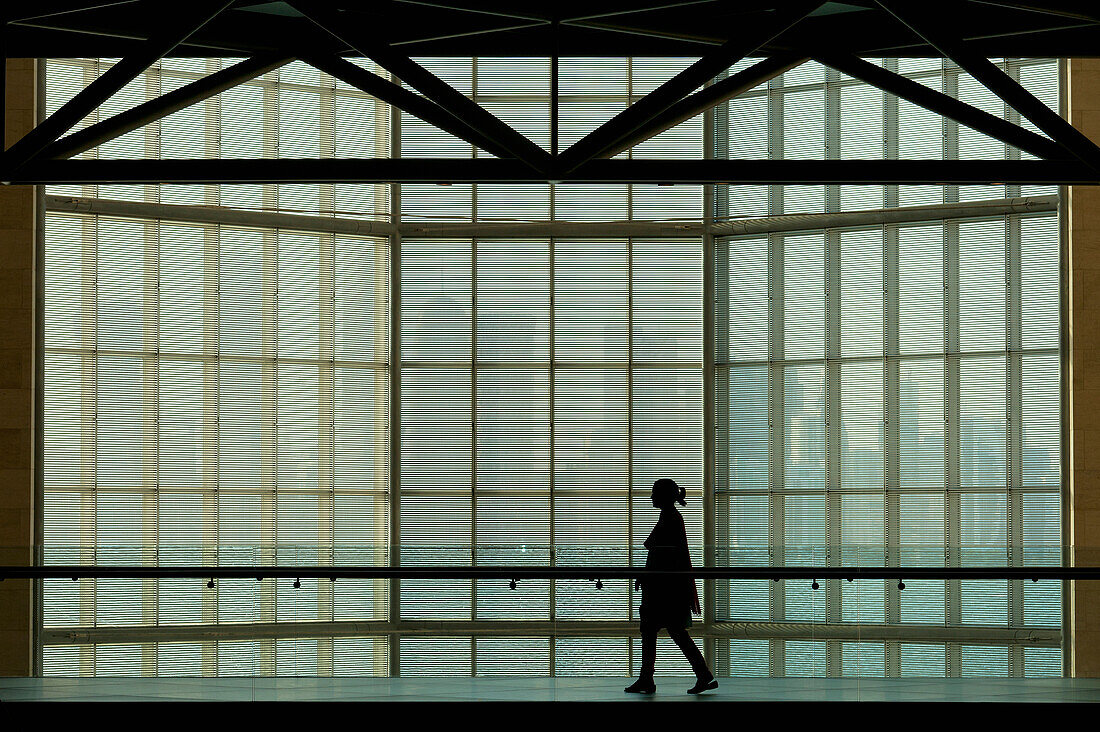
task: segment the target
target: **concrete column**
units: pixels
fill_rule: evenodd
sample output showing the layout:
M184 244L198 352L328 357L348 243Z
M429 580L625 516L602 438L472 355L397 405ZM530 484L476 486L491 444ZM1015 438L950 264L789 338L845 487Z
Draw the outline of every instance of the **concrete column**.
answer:
M1068 326L1069 366L1068 413L1070 435L1069 486L1066 542L1071 545L1069 561L1078 566L1100 566L1100 187L1074 186L1069 188L1068 215ZM1071 638L1069 672L1076 677L1100 677L1100 582L1074 582L1069 585L1067 616ZM1068 110L1071 124L1094 140L1100 142L1100 59L1070 59L1067 83Z
M35 530L34 448L35 440L34 392L35 382L35 188L30 186L0 186L0 565L32 564L34 558ZM25 676L33 673L34 641L33 583L26 580L0 582L0 676ZM36 112L36 80L34 59L11 59L6 64L6 92L5 139L8 146L32 128Z

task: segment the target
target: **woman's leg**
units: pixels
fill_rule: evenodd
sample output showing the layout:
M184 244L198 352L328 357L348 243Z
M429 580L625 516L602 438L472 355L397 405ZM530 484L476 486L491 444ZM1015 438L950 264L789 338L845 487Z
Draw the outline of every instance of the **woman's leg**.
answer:
M655 672L656 644L659 629L645 624L641 624L642 648L642 654L640 674L640 678L652 678Z
M653 678L655 666L657 628L643 622L640 628L642 639L642 656L641 667L638 680L633 684L625 689L625 691L635 693L653 693L655 689Z
M693 671L700 680L709 680L713 677L702 654L693 640L685 629L670 629L668 634L684 654L691 665ZM643 650L644 648L644 634L643 636Z

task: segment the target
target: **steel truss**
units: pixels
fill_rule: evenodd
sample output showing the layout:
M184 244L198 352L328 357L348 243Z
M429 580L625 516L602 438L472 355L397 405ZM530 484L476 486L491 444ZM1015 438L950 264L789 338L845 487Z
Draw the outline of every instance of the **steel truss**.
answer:
M550 153L403 53L395 29L355 12L339 12L332 4L292 0L301 34L284 52L267 51L66 137L77 123L150 66L185 43L235 4L233 0L200 0L165 29L136 45L129 54L0 155L0 182L16 184L289 183L530 183L535 182L701 184L1100 184L1100 148L986 58L987 50L951 31L942 21L958 3L935 0L917 4L888 0L866 3L884 25L914 36L973 76L1044 134L1024 128L840 50L827 50L807 29L821 27L822 0L800 0L746 15L735 36L719 43L710 40L701 58L559 153L554 133ZM615 155L783 73L811 58L1039 158L1034 160L955 161L931 160L610 160ZM474 159L75 160L71 157L287 63L297 58L496 157ZM548 18L509 15L510 20L560 30L561 25L624 32L592 17ZM1086 25L1099 19L1069 8L1035 9L1025 3L996 3ZM340 57L347 52L370 59L402 81L405 87ZM551 64L551 129L557 131L557 55ZM755 54L764 58L748 68L721 79L734 63ZM342 52L322 52L313 41L319 34ZM67 3L55 14L68 16L91 7Z

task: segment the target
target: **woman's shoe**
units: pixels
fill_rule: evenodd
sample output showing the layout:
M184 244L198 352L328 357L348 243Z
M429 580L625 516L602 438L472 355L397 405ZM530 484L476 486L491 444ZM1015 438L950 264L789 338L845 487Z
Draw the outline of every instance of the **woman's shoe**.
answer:
M715 689L718 687L718 681L712 676L708 679L698 678L696 684L686 693L693 694L698 694L705 691Z
M652 678L647 679L643 678L639 678L636 682L624 689L625 692L630 693L651 694L655 693L655 684Z

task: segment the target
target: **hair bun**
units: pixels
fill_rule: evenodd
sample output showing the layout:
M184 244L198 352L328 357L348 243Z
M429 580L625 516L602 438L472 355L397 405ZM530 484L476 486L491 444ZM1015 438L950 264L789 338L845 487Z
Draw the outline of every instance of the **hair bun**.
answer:
M658 492L665 496L665 500L669 503L675 502L686 506L686 490L670 478L662 478L655 481L653 488L655 492Z

